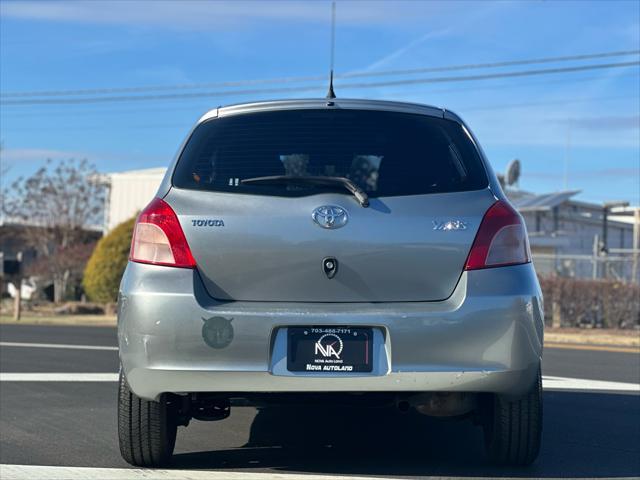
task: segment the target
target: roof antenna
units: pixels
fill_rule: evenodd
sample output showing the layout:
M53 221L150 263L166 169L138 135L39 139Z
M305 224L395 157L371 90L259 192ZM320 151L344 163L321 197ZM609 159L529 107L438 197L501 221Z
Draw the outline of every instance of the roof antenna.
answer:
M331 35L330 52L330 80L329 89L325 99L330 100L337 98L336 97L333 86L334 55L335 47L335 17L336 5L335 0L332 3ZM329 101L327 105L332 107L334 103Z

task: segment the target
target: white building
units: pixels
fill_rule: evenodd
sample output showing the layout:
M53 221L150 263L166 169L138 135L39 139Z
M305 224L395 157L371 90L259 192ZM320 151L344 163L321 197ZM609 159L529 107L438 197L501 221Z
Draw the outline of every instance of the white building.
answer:
M152 168L105 174L101 179L107 186L108 190L106 197L104 224L104 231L108 232L121 223L131 218L147 205L154 196L166 172L166 167Z
M513 204L524 217L527 227L532 252L538 273L545 274L557 273L563 276L586 278L638 279L640 273L638 263L638 246L640 242L640 211L638 207L625 209L624 213L611 208L606 210L604 205L576 200L572 198L580 191L564 191L540 195L507 188L506 192Z
M579 190L563 191L539 195L528 192L506 189L506 193L514 205L525 219L533 252L565 254L591 254L594 249L594 238L603 243L604 227L604 205L576 200L572 198L581 192ZM613 216L609 212L606 227L607 249L631 249L633 244L633 222L625 221L627 217Z

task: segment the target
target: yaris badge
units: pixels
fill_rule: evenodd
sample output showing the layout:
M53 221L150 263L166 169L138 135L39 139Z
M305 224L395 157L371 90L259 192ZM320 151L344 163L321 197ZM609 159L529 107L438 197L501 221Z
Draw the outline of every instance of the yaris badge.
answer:
M436 221L432 221L433 230L443 231L447 231L466 230L468 226L468 222L458 220L440 221Z
M348 215L345 209L341 207L332 205L324 205L326 206L321 206L313 210L312 214L312 218L315 223L321 227L327 229L335 229L343 227L348 221Z

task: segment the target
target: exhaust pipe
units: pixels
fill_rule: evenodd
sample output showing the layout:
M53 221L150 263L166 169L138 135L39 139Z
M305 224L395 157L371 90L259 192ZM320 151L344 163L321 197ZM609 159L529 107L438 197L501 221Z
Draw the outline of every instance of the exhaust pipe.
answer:
M419 413L430 416L439 417L445 417L460 416L471 412L477 408L477 397L475 393L457 392L433 392L417 395L412 397L408 400L416 409Z

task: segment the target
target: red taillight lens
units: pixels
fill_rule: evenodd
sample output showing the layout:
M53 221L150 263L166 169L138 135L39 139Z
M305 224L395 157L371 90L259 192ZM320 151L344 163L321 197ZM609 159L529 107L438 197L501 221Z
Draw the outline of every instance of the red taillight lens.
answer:
M176 215L170 206L160 198L155 198L139 215L134 230L130 255L130 260L136 262L185 268L194 268L196 264Z
M506 202L498 201L489 208L483 218L467 260L465 270L471 270L501 266L521 264L530 262L530 252L526 229L519 214Z

